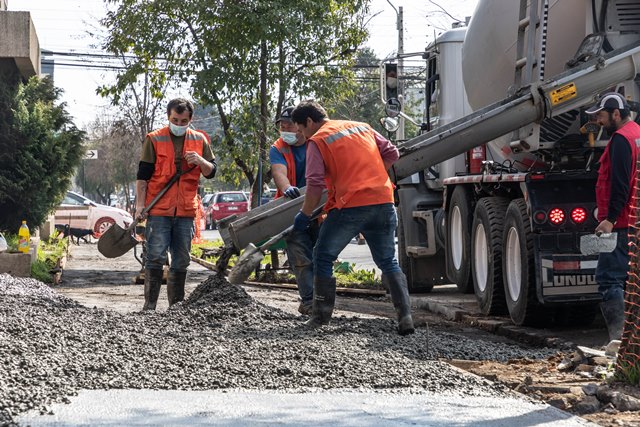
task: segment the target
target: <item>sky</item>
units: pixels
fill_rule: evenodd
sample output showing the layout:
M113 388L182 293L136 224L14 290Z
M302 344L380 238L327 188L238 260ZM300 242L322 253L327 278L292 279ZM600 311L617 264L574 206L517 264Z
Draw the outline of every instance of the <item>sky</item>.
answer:
M372 0L370 10L373 16L368 23L371 38L365 45L372 48L380 59L388 57L398 50L398 34L396 28L396 12L389 2L396 8L403 7L404 23L404 52L421 52L435 35L450 27L451 18L446 15L438 5L443 6L447 13L460 20L471 15L478 0L439 0L434 2L427 0ZM105 13L106 9L103 0L8 0L8 11L29 11L35 26L41 48L58 53L101 53L98 39L88 34L99 30L98 21ZM67 103L67 109L78 127L84 128L108 109L108 101L95 94L96 87L107 82L113 81L113 73L105 70L87 68L87 62L81 63L74 59L55 56L54 83L65 91L61 100Z

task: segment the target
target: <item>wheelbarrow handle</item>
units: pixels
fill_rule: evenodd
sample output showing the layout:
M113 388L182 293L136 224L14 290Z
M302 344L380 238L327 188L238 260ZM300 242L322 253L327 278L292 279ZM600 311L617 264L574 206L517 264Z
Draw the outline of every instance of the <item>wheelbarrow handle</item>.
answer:
M281 232L272 237L264 243L257 248L262 251L267 249L275 243L281 239L288 236L293 230L293 224ZM324 209L324 205L321 205L314 210L311 215L311 220L317 219L322 213Z

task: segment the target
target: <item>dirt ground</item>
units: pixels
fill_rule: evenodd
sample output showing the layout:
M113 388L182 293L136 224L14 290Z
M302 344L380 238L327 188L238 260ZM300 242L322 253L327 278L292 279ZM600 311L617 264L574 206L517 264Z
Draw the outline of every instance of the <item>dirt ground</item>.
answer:
M621 412L606 406L593 413L585 414L581 402L587 399L581 387L594 384L603 384L600 380L586 377L572 371L562 372L556 368L567 354L559 354L544 361L516 360L505 363L478 361L452 360L448 362L460 368L486 378L503 383L517 391L546 402L561 409L577 414L588 420L603 426L640 426L640 412ZM144 299L142 286L133 282L141 269L132 252L118 259L107 259L98 254L96 244L83 244L72 247L62 277L62 281L55 290L89 307L95 307L122 312L140 311ZM393 306L386 297L350 297L338 296L334 316L347 315L394 317ZM417 327L427 327L494 342L508 339L464 324L448 321L435 314L422 310L414 310L414 319ZM298 304L296 290L248 286L244 288L252 297L264 303L292 313L296 312ZM193 262L190 268L186 289L187 295L213 272ZM167 306L165 290L163 286L158 303L158 310L165 310ZM625 394L640 398L640 391L636 388L625 388ZM622 386L611 386L615 389L623 390Z

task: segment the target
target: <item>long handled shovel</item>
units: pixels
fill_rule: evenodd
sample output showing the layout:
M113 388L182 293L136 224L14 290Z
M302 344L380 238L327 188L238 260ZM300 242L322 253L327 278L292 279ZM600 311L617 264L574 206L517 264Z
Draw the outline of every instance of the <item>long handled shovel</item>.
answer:
M291 233L293 226L289 226L288 228L272 237L260 246L255 246L252 242L247 246L242 254L232 268L227 278L229 283L234 284L242 284L248 279L251 274L260 264L265 255L265 251L279 240ZM315 210L312 214L312 220L318 217L323 212L324 204Z
M138 217L146 215L149 211L157 202L179 178L183 174L193 170L195 166L181 173L176 173L167 184L152 200L143 210L140 215L136 215L136 218L128 228L124 229L117 224L113 224L100 238L98 242L98 249L101 254L108 258L114 258L119 257L125 254L140 242L133 236L136 225L139 223Z

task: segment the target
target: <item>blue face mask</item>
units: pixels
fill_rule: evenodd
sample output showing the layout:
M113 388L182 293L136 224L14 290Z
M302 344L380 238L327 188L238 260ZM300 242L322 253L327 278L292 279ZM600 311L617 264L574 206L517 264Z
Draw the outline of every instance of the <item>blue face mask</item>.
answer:
M181 136L185 135L189 125L181 126L176 125L170 122L169 124L171 133L176 136Z
M297 143L297 136L296 132L288 132L282 131L280 132L282 140L289 145L293 145Z

